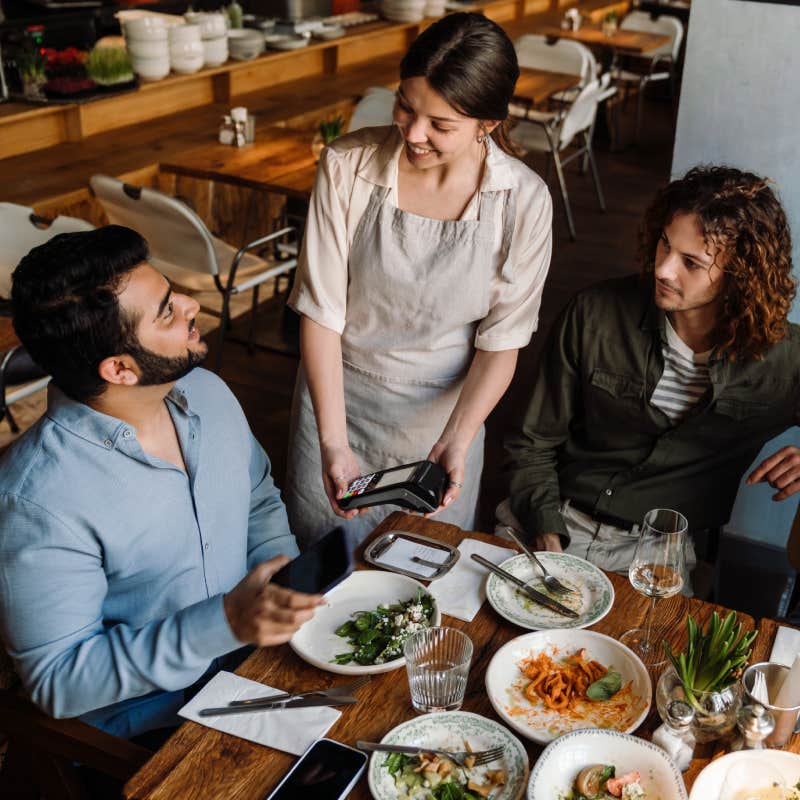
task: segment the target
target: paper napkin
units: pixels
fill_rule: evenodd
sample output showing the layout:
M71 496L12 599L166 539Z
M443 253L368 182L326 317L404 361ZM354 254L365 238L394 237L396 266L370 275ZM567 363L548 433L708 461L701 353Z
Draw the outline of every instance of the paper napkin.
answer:
M777 631L769 661L791 667L793 664L797 655L800 655L800 630L783 626L779 626Z
M206 726L270 747L297 755L302 754L315 741L324 735L342 714L333 707L318 707L261 711L232 715L202 717L197 714L201 708L226 706L230 701L266 696L284 691L247 679L226 671L219 671L195 697L178 712L180 716Z
M428 591L436 600L442 613L468 622L473 620L486 598L485 583L488 571L472 560L470 556L475 553L498 565L515 554L515 550L501 547L473 539L465 539L458 548L461 554L458 563L445 576L429 584Z

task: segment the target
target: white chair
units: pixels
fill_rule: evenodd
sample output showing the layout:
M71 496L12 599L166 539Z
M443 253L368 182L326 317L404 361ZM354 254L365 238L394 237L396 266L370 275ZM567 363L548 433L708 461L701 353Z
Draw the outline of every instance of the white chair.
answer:
M298 264L296 258L279 261L267 261L250 253L272 242L276 243L295 231L293 227L286 227L248 243L238 250L212 234L199 216L184 202L154 189L129 185L106 175L94 175L90 180L91 190L101 204L110 222L130 227L138 232L147 240L150 252L150 262L180 288L192 292L202 292L216 289L222 296L222 305L216 369L220 367L223 342L230 316L230 298L249 290L253 290L252 319L255 315L260 284L289 272ZM252 343L253 327L251 323L250 338Z
M33 248L44 243L57 234L91 230L95 227L85 220L61 215L51 221L39 216L29 207L7 202L0 202L0 297L10 297L13 271L22 258ZM12 432L17 433L19 429L11 410L12 405L43 389L51 379L32 360L24 348L19 345L0 357L0 421L7 417Z
M571 239L575 240L576 236L564 175L563 167L575 160L585 157L589 164L601 210L605 212L605 203L592 150L592 138L598 105L602 90L599 80L594 79L583 88L575 100L559 113L529 111L526 116L511 132L511 139L526 152L546 152L552 159L556 169ZM574 151L562 160L561 153L574 146Z
M627 89L638 88L636 127L636 140L640 141L643 113L644 91L648 84L661 81L669 81L670 98L675 112L677 66L684 34L684 27L681 21L674 16L664 15L653 18L649 13L641 11L633 11L623 18L620 29L665 35L671 37L669 42L646 54L627 57L625 63L631 69L615 68L613 73L615 82Z
M393 111L396 93L384 87L368 87L356 106L348 126L348 133L367 127L373 127L391 125L393 121Z

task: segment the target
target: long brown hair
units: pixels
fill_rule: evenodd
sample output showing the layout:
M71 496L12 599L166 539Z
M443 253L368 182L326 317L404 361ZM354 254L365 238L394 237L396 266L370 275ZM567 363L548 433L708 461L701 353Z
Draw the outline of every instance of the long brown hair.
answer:
M466 116L480 120L501 121L491 134L494 141L506 153L516 156L517 152L508 135L508 108L519 74L519 68L513 44L501 27L481 14L460 12L447 15L426 29L412 44L401 62L400 70L401 78L425 77L433 89L452 107Z
M721 340L719 349L732 360L761 359L768 348L785 337L787 329L787 317L797 290L792 274L791 237L786 215L768 180L751 173L724 166L698 166L660 190L645 215L639 234L639 260L643 275L652 276L657 245L665 227L678 214L694 214L705 242L718 248L718 265L726 274L721 318L718 325Z

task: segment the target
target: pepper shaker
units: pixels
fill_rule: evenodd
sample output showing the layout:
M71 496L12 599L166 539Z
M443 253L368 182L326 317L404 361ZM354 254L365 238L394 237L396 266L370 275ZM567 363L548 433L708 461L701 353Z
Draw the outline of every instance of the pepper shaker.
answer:
M750 749L757 750L766 748L764 741L774 731L775 723L773 715L765 708L759 704L744 705L737 713L737 726L740 732L740 736L732 745L731 750L743 750Z

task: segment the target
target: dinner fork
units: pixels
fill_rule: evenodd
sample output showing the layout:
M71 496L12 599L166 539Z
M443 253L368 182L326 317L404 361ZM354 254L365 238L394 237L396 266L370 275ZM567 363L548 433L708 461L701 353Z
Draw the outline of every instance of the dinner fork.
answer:
M299 699L309 697L333 697L350 695L360 688L368 683L371 679L369 675L365 675L350 683L323 690L319 689L296 693L288 692L248 699L230 701L229 706L241 706L256 705L291 699Z
M503 757L505 752L505 746L499 746L485 750L472 752L468 751L451 751L423 746L395 745L362 741L358 741L355 746L361 750L369 752L375 751L416 755L427 753L434 754L453 761L463 768L467 768L466 759L470 757L474 758L473 766L479 766L491 763Z
M551 575L535 554L526 547L526 546L516 534L513 528L509 526L504 526L506 531L512 539L522 550L527 557L539 567L543 574L543 581L546 587L557 594L568 594L575 591L561 583L555 576Z

